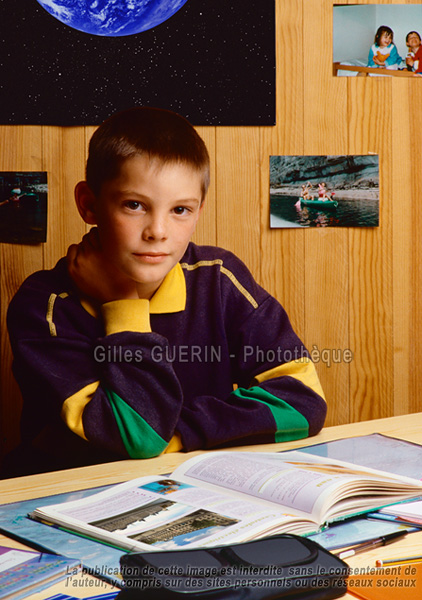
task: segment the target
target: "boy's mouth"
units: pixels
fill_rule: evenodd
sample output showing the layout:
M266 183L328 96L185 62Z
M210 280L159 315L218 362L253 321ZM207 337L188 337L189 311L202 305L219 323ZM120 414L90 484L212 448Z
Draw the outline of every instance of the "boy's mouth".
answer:
M146 253L133 253L133 254L136 258L142 262L153 263L151 264L159 263L163 261L167 258L168 254L159 252L160 253L148 252Z

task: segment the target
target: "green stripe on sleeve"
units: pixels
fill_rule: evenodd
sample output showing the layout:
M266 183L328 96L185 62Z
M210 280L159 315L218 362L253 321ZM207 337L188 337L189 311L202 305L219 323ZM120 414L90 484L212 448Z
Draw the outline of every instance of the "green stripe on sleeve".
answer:
M168 444L164 439L159 436L145 420L117 394L111 390L105 389L106 393L111 405L116 422L125 448L131 458L148 458L156 456L162 453Z
M239 388L232 393L243 399L251 399L260 402L268 407L272 414L276 425L275 442L280 442L293 440L307 437L309 433L309 426L308 422L304 416L286 402L263 389L257 386L246 389L244 388Z

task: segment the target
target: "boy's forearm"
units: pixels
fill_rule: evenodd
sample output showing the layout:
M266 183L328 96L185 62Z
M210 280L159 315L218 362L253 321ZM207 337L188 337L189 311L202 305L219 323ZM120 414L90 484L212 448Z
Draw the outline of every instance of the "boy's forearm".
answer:
M190 402L184 404L178 429L181 434L184 447L187 450L237 444L270 443L298 439L317 434L324 425L327 409L324 395L313 362L305 356L263 371L255 376L249 387L239 387L225 399L219 399L208 396L201 396ZM293 356L306 352L303 346L297 346L288 350Z
M63 421L73 433L97 447L113 452L123 457L138 458L147 458L158 455L163 452L174 435L182 404L183 398L179 383L170 364L157 363L153 360L147 344L140 345L139 334L126 333L122 335L114 334L98 340L90 352L81 352L70 343L66 348L44 343L38 344L30 343L30 348L22 346L15 359L15 372L23 390L26 402L37 403L37 410L50 417L58 410ZM25 380L28 376L31 380L32 393L26 391ZM29 366L38 355L36 374ZM152 343L163 345L163 340L155 338Z
M183 399L179 383L171 364L164 361L157 362L151 355L151 346L165 346L166 340L157 334L122 331L101 336L102 324L82 309L76 298L65 294L61 296L52 295L49 302L42 301L37 309L37 298L22 312L21 297L12 306L9 316L9 329L13 342L14 372L23 393L27 414L41 414L43 419L27 419L30 427L25 433L25 437L35 437L38 430L61 417L74 434L98 447L106 449L122 456L143 457L161 454L174 434ZM78 328L75 328L75 315L78 314ZM149 302L137 300L140 306ZM110 319L109 325L116 324L116 320ZM93 325L98 333L94 336Z
M186 450L237 444L268 443L301 438L316 434L323 426L326 414L325 398L314 366L305 347L293 330L284 309L275 299L267 295L265 300L255 309L236 332L236 344L230 348L233 374L239 387L224 399L204 395L184 403L178 427Z
M228 445L244 445L258 443L271 443L304 438L310 435L315 435L323 426L326 414L326 403L320 396L299 382L286 377L281 381L274 380L266 383L268 384L245 389L240 388L235 391L225 401L207 396L196 398L195 401L183 406L180 421L177 427L181 434L184 448L189 451L200 448L210 448Z

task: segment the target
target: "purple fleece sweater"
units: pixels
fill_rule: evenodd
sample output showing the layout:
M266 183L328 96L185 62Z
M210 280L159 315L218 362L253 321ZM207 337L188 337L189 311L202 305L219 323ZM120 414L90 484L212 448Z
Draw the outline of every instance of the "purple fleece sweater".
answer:
M256 283L243 263L230 252L215 247L197 246L191 243L181 261L169 274L151 300L122 300L105 304L95 313L95 307L81 303L68 276L65 259L61 259L53 270L36 272L24 282L9 306L8 324L14 357L14 373L23 394L22 436L24 443L31 444L65 465L87 464L123 457L143 458L155 456L166 450L170 441L179 440L184 450L289 440L316 434L324 424L326 406L316 372L306 350L294 332L282 306Z

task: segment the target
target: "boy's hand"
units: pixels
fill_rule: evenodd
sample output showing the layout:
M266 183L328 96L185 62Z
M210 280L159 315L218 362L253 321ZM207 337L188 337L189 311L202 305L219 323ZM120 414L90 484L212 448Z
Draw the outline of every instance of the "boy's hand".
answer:
M89 233L84 235L82 241L78 244L72 244L69 248L67 254L67 265L69 274L82 295L94 299L102 304L114 300L126 299L139 297L135 282L122 274L110 264L109 260L105 257L102 251L97 228L92 228Z

